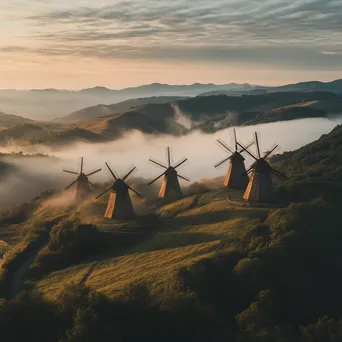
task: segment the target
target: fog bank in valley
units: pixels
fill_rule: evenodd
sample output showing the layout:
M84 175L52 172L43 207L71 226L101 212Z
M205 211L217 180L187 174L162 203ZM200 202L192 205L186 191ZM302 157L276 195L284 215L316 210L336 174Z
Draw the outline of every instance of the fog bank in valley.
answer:
M103 170L90 178L91 182L96 183L110 182L111 177L105 170L104 162L108 161L119 176L123 175L130 165L135 165L138 170L135 175L141 183L147 182L161 173L162 169L150 164L148 160L151 156L165 163L165 146L171 146L175 163L184 156L189 159L188 163L179 169L180 174L191 179L192 182L217 177L223 175L227 168L227 164L216 170L213 165L227 155L215 143L216 138L221 138L233 147L231 135L233 129L229 128L212 134L206 134L196 131L186 136L181 137L144 135L136 131L129 132L121 140L99 144L77 143L56 151L46 146L33 146L29 148L16 147L15 150L20 150L31 153L36 152L47 154L55 158L9 158L3 160L16 166L18 171L12 172L0 180L0 205L3 207L10 204L20 203L36 196L43 191L50 189L60 189L68 185L75 179L73 175L62 172L63 168L73 171L78 171L81 157L83 156L85 161L84 168L86 173L102 166ZM338 124L342 124L342 118L329 120L325 119L307 119L273 123L254 126L236 127L238 139L245 143L251 141L254 130L261 134L261 150L265 151L274 143L279 144L281 148L278 153L294 150L317 139L323 134L328 133ZM246 165L250 165L252 161L251 157L246 156ZM181 180L181 185L185 187L188 183ZM2 152L10 152L3 149Z

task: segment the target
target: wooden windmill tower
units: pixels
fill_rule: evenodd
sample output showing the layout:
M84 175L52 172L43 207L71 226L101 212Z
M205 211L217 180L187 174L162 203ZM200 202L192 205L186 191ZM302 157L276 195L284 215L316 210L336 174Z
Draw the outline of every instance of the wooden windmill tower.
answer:
M63 170L63 172L70 173L78 176L75 181L74 181L64 189L67 190L75 184L76 184L75 198L75 202L79 203L87 199L92 192L90 186L94 187L94 185L93 184L89 182L88 177L102 170L101 168L91 172L87 174L83 173L83 156L81 159L80 171L79 173L72 171L67 170Z
M239 148L236 136L236 132L234 128L233 132L234 134L234 149L228 146L225 142L220 139L217 139L217 143L230 155L216 164L215 163L215 168L219 167L224 163L230 160L227 173L224 182L224 186L229 188L236 189L246 189L249 181L249 178L247 174L244 161L245 159L242 155L243 149ZM246 149L253 145L254 141L253 141L246 146L245 147Z
M129 189L130 190L137 194L139 197L144 198L138 192L133 189L125 182L128 178L136 169L136 167L132 167L122 178L118 178L114 172L107 163L105 163L110 172L114 179L113 185L95 198L97 199L109 191L111 191L110 196L107 207L104 217L112 219L112 218L124 220L133 219L135 215L133 207L129 193Z
M270 156L276 149L278 145L273 146L265 153L263 157L261 156L259 142L257 133L255 131L255 141L257 152L257 157L239 143L236 143L253 158L256 160L246 172L246 174L251 174L249 182L246 190L244 194L243 198L248 201L263 202L270 202L274 201L275 197L275 191L271 176L274 175L280 178L284 179L288 179L285 175L276 170L270 166L267 160Z
M164 164L151 158L150 157L149 161L160 167L164 169L164 172L149 183L147 184L150 185L155 182L164 175L164 177L159 193L158 197L163 200L170 201L177 200L183 197L183 196L178 179L178 177L189 182L190 180L178 174L176 169L180 166L184 164L188 159L184 157L172 167L171 162L171 154L170 147L166 148L167 165Z

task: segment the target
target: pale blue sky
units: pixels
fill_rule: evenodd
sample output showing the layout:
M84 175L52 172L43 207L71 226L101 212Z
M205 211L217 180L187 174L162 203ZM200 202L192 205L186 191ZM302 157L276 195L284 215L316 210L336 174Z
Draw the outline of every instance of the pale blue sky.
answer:
M36 0L0 0L0 69L1 75L0 88L33 88L40 87L79 88L100 85L117 88L151 82L178 83L211 82L219 83L244 82L263 84L279 84L314 79L328 80L342 77L342 0L258 0L175 0L171 1L155 0L142 1L138 0L111 1L63 0L58 1Z

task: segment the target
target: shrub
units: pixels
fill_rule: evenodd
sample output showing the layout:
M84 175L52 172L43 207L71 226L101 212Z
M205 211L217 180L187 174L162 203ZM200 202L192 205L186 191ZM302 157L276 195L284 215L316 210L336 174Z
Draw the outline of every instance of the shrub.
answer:
M301 326L300 331L302 338L302 342L331 342L342 341L342 320L338 320L330 319L326 316L324 316L317 321L316 324L311 324L307 326Z
M32 214L37 207L36 203L32 202L26 202L22 204L17 206L14 206L2 212L0 216L0 220L1 224L7 224L9 225L14 224L19 224L27 220Z
M30 270L30 276L35 277L45 272L59 269L81 261L82 260L96 253L103 251L111 245L112 240L112 236L108 234L99 231L95 225L89 224L80 224L77 220L75 221L64 220L52 228L50 234L50 241L48 245L37 257L34 265Z
M209 191L210 190L205 184L198 182L194 182L187 187L186 191L187 195L192 195L204 193Z

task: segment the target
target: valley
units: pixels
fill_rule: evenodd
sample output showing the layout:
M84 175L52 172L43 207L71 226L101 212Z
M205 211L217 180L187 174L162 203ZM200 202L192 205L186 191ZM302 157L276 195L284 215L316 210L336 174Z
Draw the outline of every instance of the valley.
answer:
M63 122L40 122L4 114L0 118L0 124L2 128L0 132L0 142L1 146L14 145L34 145L65 146L71 143L80 142L97 143L118 140L131 131L138 131L144 134L183 136L195 131L207 133L213 133L232 126L241 126L308 118L327 118L341 116L342 106L342 99L341 95L325 92L287 92L258 95L245 95L241 97L217 96L206 96L184 99L180 99L164 97L147 98L148 104L144 103L143 99L110 106L103 105L80 110L60 120Z

